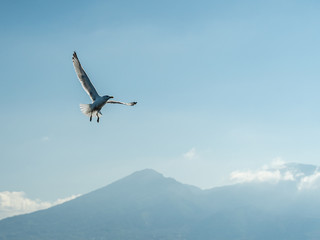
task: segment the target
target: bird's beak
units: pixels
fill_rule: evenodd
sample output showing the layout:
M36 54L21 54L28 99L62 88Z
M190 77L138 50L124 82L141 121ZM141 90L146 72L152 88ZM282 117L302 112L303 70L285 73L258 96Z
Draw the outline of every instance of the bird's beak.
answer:
M110 98L115 98L112 96L110 96Z

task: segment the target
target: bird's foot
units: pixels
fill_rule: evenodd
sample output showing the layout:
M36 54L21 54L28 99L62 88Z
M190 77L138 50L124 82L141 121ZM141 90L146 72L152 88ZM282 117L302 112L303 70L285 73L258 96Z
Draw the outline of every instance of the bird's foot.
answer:
M90 123L92 120L92 116L90 116Z
M99 124L99 117L97 117L97 121Z

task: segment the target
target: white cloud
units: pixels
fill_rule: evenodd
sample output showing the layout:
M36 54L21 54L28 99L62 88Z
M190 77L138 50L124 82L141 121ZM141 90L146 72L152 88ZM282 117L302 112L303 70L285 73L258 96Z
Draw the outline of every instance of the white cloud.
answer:
M316 171L314 174L307 176L303 177L300 182L298 186L299 191L300 190L309 189L316 189L320 188L320 172Z
M310 175L307 175L298 168L291 167L286 169L286 165L284 161L280 158L276 158L271 164L265 165L261 168L255 171L250 170L244 171L235 171L230 174L230 180L235 183L256 182L272 182L276 183L280 181L296 181L298 191L299 190L307 190L320 189L320 173L319 169L316 169L315 172Z
M189 151L184 154L183 153L184 158L191 160L195 159L197 156L196 150L195 148L191 148Z
M24 192L15 192L3 191L5 192L0 192L0 219L21 214L29 213L32 212L43 209L49 208L51 207L73 199L79 196L81 195L74 195L70 197L62 199L59 199L53 202L43 201L42 201L38 199L34 200L27 198Z
M282 179L282 178L281 174L279 170L272 171L264 170L252 171L248 170L250 171L235 171L230 174L230 179L238 183L247 182L251 182L255 181L262 182L277 182Z
M276 183L281 180L288 181L295 181L296 179L296 173L289 171L289 170L284 172L285 165L285 161L281 158L277 157L270 164L262 166L263 167L259 169L254 171L250 170L246 171L235 171L230 174L230 179L234 182L238 183L251 182L272 182Z
M60 198L56 200L56 201L52 203L53 206L56 205L62 204L63 203L74 199L82 195L80 194L76 194L78 195L73 195L69 197L64 198Z
M283 180L290 181L295 181L296 179L295 175L291 172L290 171L286 171L283 175L283 177L282 175Z
M271 168L277 169L281 169L285 167L285 163L287 163L280 157L276 157L276 158L272 160L271 164Z

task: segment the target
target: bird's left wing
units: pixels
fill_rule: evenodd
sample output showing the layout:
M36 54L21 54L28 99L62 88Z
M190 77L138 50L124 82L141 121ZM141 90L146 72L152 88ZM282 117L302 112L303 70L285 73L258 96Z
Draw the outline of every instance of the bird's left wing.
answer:
M116 104L121 104L129 106L133 106L137 104L137 102L131 102L127 103L116 101L107 101L107 103Z
M76 53L74 51L72 59L75 70L78 77L84 89L93 101L95 101L98 96L99 96L97 92L87 75L82 67Z

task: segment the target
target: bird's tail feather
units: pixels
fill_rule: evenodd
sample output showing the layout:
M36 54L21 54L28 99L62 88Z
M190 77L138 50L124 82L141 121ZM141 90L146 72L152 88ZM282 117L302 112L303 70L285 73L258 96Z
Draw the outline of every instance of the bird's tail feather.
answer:
M81 112L87 116L96 116L98 114L99 117L103 116L101 115L103 114L99 111L98 113L95 109L94 112L91 108L91 104L80 104L80 106Z
M91 106L90 105L92 104L80 104L80 108L82 113L88 116L91 116L92 114Z

